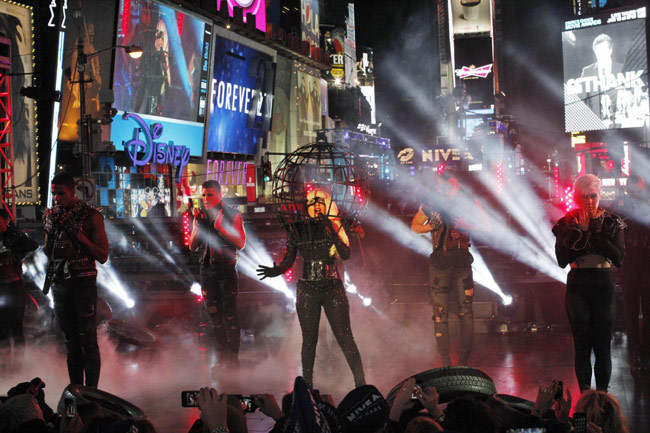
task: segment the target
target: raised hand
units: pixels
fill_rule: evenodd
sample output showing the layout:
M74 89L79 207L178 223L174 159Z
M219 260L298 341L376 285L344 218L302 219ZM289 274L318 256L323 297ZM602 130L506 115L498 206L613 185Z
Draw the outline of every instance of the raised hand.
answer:
M258 276L262 280L268 277L275 277L281 274L280 270L278 269L276 264L274 262L272 267L265 266L260 264L256 271Z

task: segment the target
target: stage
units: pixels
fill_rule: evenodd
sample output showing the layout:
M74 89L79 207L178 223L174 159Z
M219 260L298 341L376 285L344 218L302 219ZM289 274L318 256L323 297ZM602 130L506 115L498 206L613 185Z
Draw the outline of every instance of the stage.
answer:
M279 401L284 393L290 390L294 379L300 372L300 330L294 314L271 305L259 313L277 318L262 332L245 336L240 354L241 366L239 371L224 372L217 378L211 378L211 367L215 361L211 348L202 348L191 330L160 327L152 330L158 341L151 347L134 351L110 338L104 327L100 328L100 346L102 357L101 389L124 398L142 409L160 433L185 433L199 414L198 409L181 408L180 393L184 390L195 390L202 386L213 386L220 392L238 394L273 393ZM350 296L353 330L362 355L368 383L374 384L385 395L400 381L413 374L440 366L436 352L431 317L424 303L381 309L363 307L359 300ZM492 378L498 392L534 400L538 385L548 383L554 379L562 380L574 397L574 405L579 395L573 368L572 338L566 327L560 325L552 327L540 326L537 331L512 334L482 333L475 335L475 347L469 366L482 370ZM650 371L632 377L627 360L625 335L617 332L612 343L613 368L610 393L617 397L628 420L630 432L644 432L650 430ZM46 402L55 409L62 391L67 383L65 360L59 345L41 340L37 345L28 341L23 371L19 376L0 378L0 392L4 393L17 383L38 376L44 379ZM323 318L316 362L314 386L322 393L331 393L337 403L353 388L352 376L331 333L323 328ZM247 415L251 432L268 432L273 422L258 412ZM452 340L452 361L457 361L457 341ZM404 322L404 308L412 310L411 321ZM452 336L457 331L452 321Z

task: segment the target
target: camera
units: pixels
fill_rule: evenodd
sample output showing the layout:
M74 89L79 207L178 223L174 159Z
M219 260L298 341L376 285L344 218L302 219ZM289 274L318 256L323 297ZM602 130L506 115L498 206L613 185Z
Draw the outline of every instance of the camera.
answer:
M506 430L506 433L546 433L546 428L544 427L532 427L528 428L522 428L510 429Z
M258 407L255 403L253 398L251 396L237 395L232 395L233 398L237 398L241 403L242 407L242 410L246 413L250 413L255 412L255 411Z
M65 411L65 415L67 419L73 419L77 411L76 398L66 398L64 399Z
M414 387L411 397L412 400L418 400L418 395L417 397L418 390L420 394L422 393L422 389L420 385L416 384Z
M555 400L561 400L563 397L563 383L564 382L560 381L558 383L558 389L554 397Z
M181 394L181 401L182 407L198 407L199 405L198 401L199 391L182 391Z
M587 429L587 424L586 413L582 412L575 412L573 415L573 419L574 433L586 433Z

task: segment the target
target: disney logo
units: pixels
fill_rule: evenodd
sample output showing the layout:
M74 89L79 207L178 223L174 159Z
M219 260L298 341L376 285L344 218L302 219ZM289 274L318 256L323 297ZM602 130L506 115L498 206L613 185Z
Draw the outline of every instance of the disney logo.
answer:
M131 160L134 167L139 166L143 166L149 163L168 164L179 167L177 174L177 182L180 182L180 176L185 166L189 163L190 155L190 149L182 145L174 145L173 140L166 143L153 141L160 138L163 133L163 125L159 123L154 123L148 126L144 119L135 114L129 113L125 113L122 117L124 120L131 119L138 125L133 130L133 138L123 144L126 153Z

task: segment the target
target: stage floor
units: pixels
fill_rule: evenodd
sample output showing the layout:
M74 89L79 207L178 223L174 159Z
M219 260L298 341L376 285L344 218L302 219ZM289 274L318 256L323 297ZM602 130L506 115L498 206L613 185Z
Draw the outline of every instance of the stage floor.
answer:
M192 334L167 332L162 337L155 353L127 354L116 351L115 343L100 332L100 345L102 353L102 372L100 388L126 399L145 410L159 433L185 433L199 414L197 409L181 408L180 391L197 389L202 386L213 386L220 391L239 394L273 393L279 401L284 393L291 389L295 377L300 371L299 353L300 335L296 319L269 328L265 334L243 342L241 354L241 369L237 372L227 372L218 379L211 378L210 368L214 361L210 351L201 350ZM563 380L576 401L579 393L573 370L572 338L569 332L548 330L534 333L504 335L498 334L477 334L470 365L487 373L494 381L498 392L535 400L538 385L557 379ZM363 359L368 383L374 384L384 394L404 378L422 371L439 366L430 317L424 317L420 326L403 326L376 310L372 313L367 309L360 311L353 308L353 328ZM613 343L613 368L610 392L617 397L628 420L631 433L650 432L650 372L632 377L627 361L625 334L616 334ZM0 378L0 392L4 394L11 386L39 375L45 382L46 402L55 408L67 380L65 361L60 349L30 344L27 349L24 370L19 376ZM352 376L333 337L324 331L319 342L315 373L315 386L322 393L332 393L337 403L353 386ZM258 412L248 415L250 432L268 432L273 422Z

